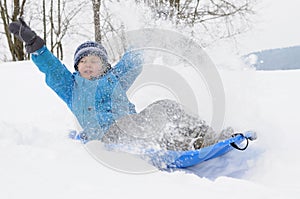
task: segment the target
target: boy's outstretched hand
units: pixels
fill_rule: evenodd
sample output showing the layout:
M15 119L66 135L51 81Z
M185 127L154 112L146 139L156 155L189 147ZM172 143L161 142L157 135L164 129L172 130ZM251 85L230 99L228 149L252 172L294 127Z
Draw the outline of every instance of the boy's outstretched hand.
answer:
M22 18L19 18L19 20L11 23L9 24L9 28L10 32L16 36L19 40L25 42L25 46L26 50L28 53L32 53L39 49L45 44L44 40L39 37L34 31L32 31L30 27L26 24Z

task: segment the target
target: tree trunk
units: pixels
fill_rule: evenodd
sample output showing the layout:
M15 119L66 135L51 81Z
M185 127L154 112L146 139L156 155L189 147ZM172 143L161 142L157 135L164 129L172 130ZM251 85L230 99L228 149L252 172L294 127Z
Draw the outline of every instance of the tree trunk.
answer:
M50 45L51 49L50 47L52 53L53 53L54 47L54 40L53 42L54 38L54 26L53 11L53 0L51 0L50 5L50 22L51 26L50 31Z
M62 47L61 42L59 38L61 34L61 25L62 27L61 20L61 2L62 1L58 0L57 5L58 6L57 9L58 10L57 15L58 24L57 25L56 38L57 42L56 40L57 56L57 57L62 60L63 59L62 52Z
M0 1L0 12L4 27L5 34L7 38L7 40L11 54L13 61L16 61L16 57L14 53L14 46L13 44L11 35L8 29L9 18L7 18L7 16L6 7L3 7L7 5L5 4L3 5L1 0Z
M100 43L102 39L101 36L100 18L100 12L101 0L92 0L93 5L94 21L95 40L95 41Z
M47 0L43 0L43 38L46 44L47 35L46 20L46 2L45 1Z
M9 23L12 22L9 20L15 21L20 17L22 16L24 7L26 0L23 0L21 4L20 5L20 0L14 0L12 4L13 4L13 7L12 16L9 16L8 12L8 8L7 1L5 0L2 3L2 0L0 2L0 11L1 17L3 22L4 30L13 61L26 59L25 53L24 50L23 42L18 40L17 38L11 36L11 34L8 28Z

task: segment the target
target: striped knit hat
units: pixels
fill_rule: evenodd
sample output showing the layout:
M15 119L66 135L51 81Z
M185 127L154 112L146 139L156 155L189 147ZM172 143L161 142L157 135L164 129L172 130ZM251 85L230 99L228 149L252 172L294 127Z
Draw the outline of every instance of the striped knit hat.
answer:
M87 41L80 45L76 50L74 56L74 67L77 72L78 70L78 63L80 60L82 58L89 55L94 55L100 57L100 58L104 64L105 65L109 65L107 56L107 52L105 48L99 43L91 41Z

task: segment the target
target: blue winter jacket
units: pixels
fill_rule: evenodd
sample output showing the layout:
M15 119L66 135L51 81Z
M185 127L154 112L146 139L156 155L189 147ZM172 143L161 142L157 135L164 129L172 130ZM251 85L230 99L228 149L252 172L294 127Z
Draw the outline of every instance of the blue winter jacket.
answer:
M80 76L78 72L72 73L48 50L46 46L44 46L32 54L32 61L36 64L40 71L44 73L46 77L46 82L49 87L56 92L59 97L65 102L76 117L81 126L84 130L84 138L86 141L98 139L99 140L114 122L114 121L123 116L130 114L136 113L135 106L129 100L126 94L126 92L132 84L136 78L142 71L142 63L141 54L137 52L127 52L118 63L103 76L95 80L88 80Z

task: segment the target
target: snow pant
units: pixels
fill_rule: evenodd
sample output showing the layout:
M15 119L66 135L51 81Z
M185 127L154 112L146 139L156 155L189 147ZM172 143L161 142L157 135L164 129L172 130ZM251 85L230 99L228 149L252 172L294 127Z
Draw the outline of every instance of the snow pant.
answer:
M198 117L187 113L182 105L172 100L161 100L151 104L138 114L129 115L122 118L115 122L110 128L107 133L103 136L102 141L109 144L117 144L164 150L173 150L178 151L193 150L208 146L225 139L229 137L233 134L233 130L230 128L224 130L219 134L214 131L209 125Z

